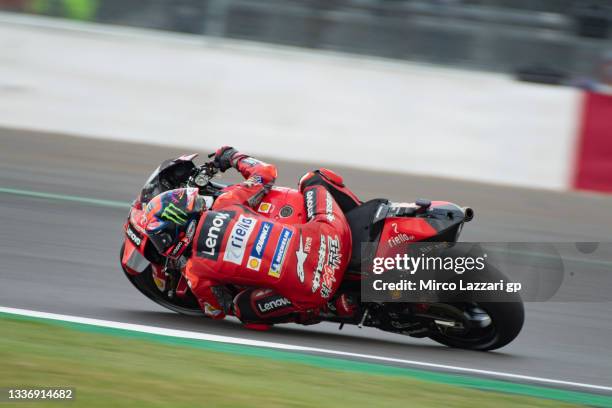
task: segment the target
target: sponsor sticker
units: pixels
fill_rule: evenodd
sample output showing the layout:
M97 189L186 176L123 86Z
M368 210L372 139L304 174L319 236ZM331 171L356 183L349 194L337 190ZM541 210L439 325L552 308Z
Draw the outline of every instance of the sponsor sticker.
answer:
M289 205L284 205L280 210L279 215L284 218L289 217L292 215L293 215L293 207L292 207Z
M184 241L179 241L175 246L171 253L170 254L171 257L176 257L184 247L185 243Z
M283 228L279 237L270 268L267 274L276 278L280 277L283 264L286 256L287 250L293 234L291 230L287 228Z
M247 164L247 165L251 166L251 167L262 163L262 162L252 157L246 157L242 159L241 158L241 163Z
M327 264L334 269L338 269L340 264L340 245L339 240L337 235L333 238L328 236L328 257Z
M170 257L177 257L180 252L186 247L190 244L193 238L197 224L196 220L192 220L186 229L186 233L184 237L177 243L175 247L170 254Z
M223 312L222 310L215 307L206 301L204 304L204 311L207 316L217 317L218 316Z
M235 212L231 211L223 211L219 212L213 211L208 211L199 235L197 245L197 256L213 260L217 260L226 231L231 219L235 216Z
M190 242L193 238L197 224L196 220L192 220L186 230L186 239Z
M333 284L336 281L335 276L335 270L328 265L325 265L321 281L321 296L326 299L330 297Z
M259 271L261 266L262 258L270 236L273 224L269 222L262 222L247 262L247 268L255 271Z
M306 209L307 219L310 220L314 217L315 212L316 196L316 191L315 189L311 189L305 193L305 199Z
M225 249L223 260L234 264L241 265L243 260L246 247L250 236L255 227L257 220L254 218L247 217L243 215L240 215L237 221L233 226L227 243Z
M333 199L329 191L327 191L326 194L326 217L329 222L333 222L335 218L333 214Z
M277 294L276 296L256 301L257 309L261 314L265 314L272 313L291 306L291 302L286 298Z
M388 239L387 243L390 248L393 248L404 243L414 240L416 238L412 235L408 235L400 232L401 233L397 233L397 235L393 236Z
M305 252L309 254L311 250L312 244L312 237L308 236L305 241L305 249L304 247Z
M320 293L323 298L328 298L330 297L333 284L336 280L335 275L335 271L340 267L340 244L338 236L333 237L327 236L327 243L328 250L327 257L327 263L324 267L321 282L321 289Z
M327 247L326 242L326 236L321 234L320 239L320 244L318 252L318 259L317 266L315 270L313 275L312 288L312 293L315 293L320 286L321 276L322 271L326 261Z
M130 224L129 223L126 229L126 235L128 238L136 247L140 247L140 246L142 242L142 235L134 230L132 228Z
M159 290L163 292L165 290L166 286L166 276L161 267L153 267L152 272L152 277L154 281L155 284Z
M258 184L262 184L263 180L262 180L261 176L255 175L253 176L252 176L245 181L243 183L248 187L252 187Z
M179 225L185 225L187 221L188 215L185 211L171 203L165 207L164 210L160 216L161 219L173 222Z
M258 208L258 212L267 214L268 213L270 212L272 208L272 204L267 202L261 202Z

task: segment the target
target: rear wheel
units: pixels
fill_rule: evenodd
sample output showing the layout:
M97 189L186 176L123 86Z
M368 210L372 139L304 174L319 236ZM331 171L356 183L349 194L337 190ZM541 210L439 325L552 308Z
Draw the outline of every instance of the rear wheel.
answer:
M524 307L519 297L518 301L512 302L493 302L456 305L452 305L458 309L463 311L465 316L476 314L481 320L486 313L491 321L485 325L465 325L461 327L445 327L441 325L436 325L436 330L428 335L432 340L450 347L486 351L498 349L508 344L516 338L521 331L524 321Z
M524 307L520 296L517 292L502 293L492 291L467 296L459 292L455 293L456 302L447 303L450 311L455 317L456 324L450 324L446 322L433 321L436 323L429 337L435 341L451 347L486 351L498 349L508 344L516 338L522 329L524 321ZM466 282L484 282L495 283L500 281L511 282L499 269L489 264L488 267L477 274L452 276L456 283L460 279ZM465 299L469 296L473 299Z
M204 316L194 296L189 290L184 297L173 296L168 298L167 292L160 291L153 279L153 270L150 265L142 273L135 275L130 274L123 268L124 273L129 281L144 295L156 303L168 309L184 315L197 316ZM120 260L122 257L124 249L123 244L120 251Z

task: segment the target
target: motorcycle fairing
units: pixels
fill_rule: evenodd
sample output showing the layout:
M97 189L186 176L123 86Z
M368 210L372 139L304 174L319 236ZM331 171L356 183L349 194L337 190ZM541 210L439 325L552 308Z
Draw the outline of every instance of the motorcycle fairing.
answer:
M130 273L135 275L143 272L150 264L150 263L133 243L128 239L125 240L125 245L121 261L122 266Z
M142 214L143 210L133 207L131 210L127 221L124 225L124 231L125 235L124 244L125 248L122 256L121 263L124 268L130 273L135 275L143 272L151 263L145 256L145 250L149 240L141 225Z
M375 257L392 257L398 254L405 254L411 242L428 241L436 242L443 241L452 242L456 240L464 220L464 214L460 207L448 202L440 201L434 201L429 208L417 211L411 216L392 217L384 218L384 222ZM413 207L412 203L405 204L395 204Z

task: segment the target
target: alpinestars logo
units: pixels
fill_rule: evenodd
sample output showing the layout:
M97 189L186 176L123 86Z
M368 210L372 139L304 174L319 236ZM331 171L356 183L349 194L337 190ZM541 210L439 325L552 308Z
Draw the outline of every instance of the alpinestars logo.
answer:
M307 219L310 220L314 217L315 210L316 196L316 190L313 189L306 192L305 197L306 207Z
M183 225L186 224L188 216L186 212L179 208L174 205L175 204L170 203L164 210L160 216L162 219L173 222L179 225Z
M299 247L296 253L297 262L296 266L297 272L298 277L301 283L304 283L305 276L304 269L304 264L307 258L308 254L304 251L303 238L301 231L300 232L300 236Z
M240 215L238 220L234 225L231 231L225 250L223 260L229 262L239 265L241 265L249 238L257 222L255 218L245 217L244 215Z
M318 260L316 270L315 268L312 284L312 293L315 293L320 286L321 276L326 259L327 248L326 247L326 236L321 234L320 239L320 244L318 252Z

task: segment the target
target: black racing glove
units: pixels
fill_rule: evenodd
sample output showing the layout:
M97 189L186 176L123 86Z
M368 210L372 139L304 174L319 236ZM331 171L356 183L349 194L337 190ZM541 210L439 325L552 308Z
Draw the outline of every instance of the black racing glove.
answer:
M221 172L225 172L227 170L232 167L231 159L237 151L237 150L232 147L228 146L223 146L216 151L214 158L214 164Z

